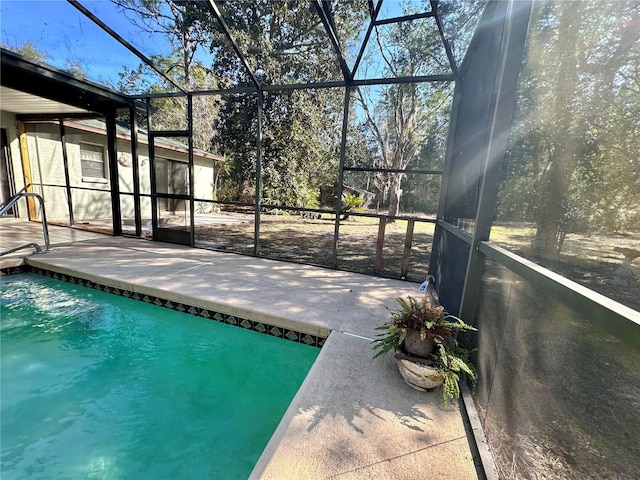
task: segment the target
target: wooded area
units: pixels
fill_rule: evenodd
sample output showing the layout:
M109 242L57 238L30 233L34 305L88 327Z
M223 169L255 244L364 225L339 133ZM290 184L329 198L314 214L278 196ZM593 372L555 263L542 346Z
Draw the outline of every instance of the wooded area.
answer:
M261 203L272 206L335 209L335 202L321 206L320 189L336 189L345 96L341 88L317 88L308 90L268 92L260 99L253 93L194 96L194 146L225 155L229 162L215 187L217 201L251 202L255 195L256 167L257 102L262 100L263 116L261 163ZM451 81L435 83L403 83L359 88L351 95L345 165L382 171L349 174L344 183L375 195L374 207L392 216L412 213L433 215L436 210L453 85ZM309 84L340 80L340 72L318 16L307 2L236 1L224 2L222 15L261 85ZM170 10L162 9L160 3L137 0L113 0L144 32L161 32L171 37L175 50L170 58L153 58L175 81L196 91L229 87L251 87L252 75L221 33L211 26L209 12L205 6L170 2ZM448 72L449 66L433 18L419 19L376 27L360 63L360 75L374 74L382 78L411 77ZM347 61L354 63L370 10L367 1L329 2ZM439 9L449 29L454 51L461 58L481 9L479 5L454 6L452 2L441 2ZM154 129L177 128L186 116L185 103L173 99L154 100ZM135 71L123 70L118 88L127 93L157 93L169 88L161 82L149 83L149 69L143 64ZM397 15L422 14L430 8L422 3L409 1L396 5ZM212 51L213 62L207 66L194 59L194 50L201 45ZM404 175L404 169L436 172L428 175ZM428 186L430 195L420 194Z
M497 220L533 222L537 227L532 250L546 256L560 252L565 236L570 233L631 232L640 224L640 140L639 7L636 2L546 2L536 8L529 35L526 59L521 77L517 112L504 171ZM387 170L441 171L444 154L452 89L450 82L396 84L358 88L351 100L345 166L383 170L378 172L350 172L344 183L375 194L374 207L391 216L436 213L440 175L408 175ZM324 89L265 93L262 163L262 201L267 205L319 208L320 189L336 185L344 98L341 89ZM281 2L230 1L222 14L264 85L329 81L339 78L336 62L316 14L304 3L294 2L295 8ZM176 48L172 58L157 59L176 80L197 90L252 84L249 74L220 33L212 29L209 11L190 4L170 3L172 18L159 13L157 1L115 0L124 9L145 14L149 31L159 29L170 35ZM252 201L255 184L257 96L250 94L195 97L196 146L225 154L230 162L216 187L218 200ZM374 70L387 77L416 76L447 71L440 45L426 19L377 27L360 65L361 71ZM345 52L352 54L368 12L366 2L330 2ZM451 43L461 51L475 27L479 6L457 6L454 20L451 2L440 2L441 17L457 30ZM156 103L166 127L176 124L176 117L184 118L184 105L168 99ZM193 48L199 42L215 52L212 66L193 61ZM139 85L144 66L137 72L123 72L120 88L129 91ZM402 14L418 13L417 3L403 2ZM146 85L145 92L161 92L162 84Z
M547 2L535 9L529 34L527 54L521 76L517 111L504 171L497 219L534 222L537 228L532 246L535 252L549 256L560 252L566 235L572 233L588 234L600 232L619 233L638 233L640 221L640 6L637 2Z

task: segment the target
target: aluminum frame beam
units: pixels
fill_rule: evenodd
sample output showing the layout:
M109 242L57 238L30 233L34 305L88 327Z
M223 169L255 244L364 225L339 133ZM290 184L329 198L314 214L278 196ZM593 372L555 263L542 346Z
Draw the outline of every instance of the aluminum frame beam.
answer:
M186 95L186 90L172 79L166 75L166 73L161 70L147 57L100 19L84 6L77 0L67 0L67 2L73 6L117 41L135 55L164 79Z
M218 21L225 35L231 44L235 52L238 56L250 77L252 81L255 85L257 90L261 89L260 83L250 66L245 55L244 55L223 18L221 12L216 3L215 0L208 0L207 3L213 14Z
M353 76L355 77L357 71L369 41L372 32L376 24L377 17L383 4L383 0L379 0L375 7L371 9L371 20L364 38L352 71ZM370 2L370 9L372 5Z
M458 70L454 56L450 45L448 39L447 41L446 35L442 21L438 12L438 2L439 1L435 0L430 1L439 33L441 39L444 46L447 57L453 74L456 79L458 76Z
M332 44L333 48L338 60L339 65L346 83L351 84L353 80L353 75L346 62L340 44L334 21L326 0L314 0L313 4L320 18Z
M70 181L68 154L66 139L66 132L63 118L59 118L59 132L63 162L66 195L70 226L75 225L73 204L72 197L72 193Z
M409 15L378 20L374 22L374 26L398 23L406 21L410 21L431 18L437 15L433 9L432 11Z
M484 256L478 252L479 243L489 240L501 179L502 164L507 150L508 135L515 109L519 76L522 65L527 32L532 10L532 1L511 1L505 9L505 25L498 52L499 58L491 92L493 100L488 109L488 133L482 159L483 167L472 242L466 270L459 314L462 318L474 318L477 307L484 269Z
M478 252L514 273L555 299L578 313L586 320L591 322L617 338L637 351L640 351L640 337L637 332L640 327L640 313L611 299L545 268L537 264L489 242L482 241L477 248Z

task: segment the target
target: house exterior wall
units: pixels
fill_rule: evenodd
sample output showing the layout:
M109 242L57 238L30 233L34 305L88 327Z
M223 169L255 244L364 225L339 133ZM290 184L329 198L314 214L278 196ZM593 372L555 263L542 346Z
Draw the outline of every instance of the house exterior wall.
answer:
M65 124L65 135L70 186L74 218L76 222L111 219L111 200L106 142L106 136L73 128ZM28 145L34 190L42 194L45 200L48 220L67 223L69 220L64 163L59 125L54 123L27 124ZM133 171L130 141L119 137L117 141L118 175L119 179L121 210L123 219L134 216L134 193ZM194 192L197 198L211 199L211 185L213 177L213 160L197 156L194 160ZM101 146L105 168L103 178L83 176L81 162L81 144ZM151 195L150 175L150 166L147 144L139 144L138 157L140 191L141 195ZM155 156L185 163L189 160L187 153L159 147L156 143ZM143 219L151 219L151 201L149 197L141 196L141 210Z
M211 160L200 157L194 157L194 198L211 200L213 191L213 176L214 172L213 168L213 164Z
M10 112L0 111L0 127L6 130L7 134L7 138L11 159L11 165L13 172L15 192L20 191L25 188L24 175L22 166L16 115ZM28 214L26 201L22 200L17 204L17 217L21 219L28 219Z
M65 185L64 166L59 131L59 126L52 124L36 125L26 124L28 150L34 191L41 194L45 202L46 213L48 221L68 222L69 218Z

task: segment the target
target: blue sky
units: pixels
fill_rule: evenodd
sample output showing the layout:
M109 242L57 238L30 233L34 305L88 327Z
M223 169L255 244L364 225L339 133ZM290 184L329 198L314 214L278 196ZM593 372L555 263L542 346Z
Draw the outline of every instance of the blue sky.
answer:
M72 6L64 0L0 0L0 40L4 46L11 48L30 42L39 50L46 53L49 57L46 61L53 66L65 69L67 60L81 64L91 80L114 85L118 83L118 74L125 66L133 70L140 64L140 60ZM137 32L129 20L109 0L81 0L82 4L90 10L148 57L154 54L168 55L171 50L166 40ZM387 16L400 14L400 0L386 0L380 18Z
M34 43L35 47L49 55L48 64L64 69L67 59L83 64L90 79L98 81L107 80L115 83L119 79L117 74L123 67L136 68L140 61L132 54L72 6L64 0L0 0L0 19L1 41L4 46L13 47L29 42ZM144 35L134 33L130 21L109 2L84 0L82 4L95 13L112 28L147 55L168 53L168 46Z

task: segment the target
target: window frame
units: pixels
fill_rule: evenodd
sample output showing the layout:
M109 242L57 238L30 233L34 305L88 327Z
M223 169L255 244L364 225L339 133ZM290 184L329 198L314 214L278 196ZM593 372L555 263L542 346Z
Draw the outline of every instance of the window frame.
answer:
M105 162L105 146L97 143L80 141L79 144L80 167L82 180L83 182L104 183L108 180ZM85 162L90 162L96 164L101 163L102 167L102 172L100 176L94 175L97 171L97 167L92 168L90 171L85 172ZM101 156L100 160L89 158L85 158L84 153L86 152L96 154L100 153ZM85 148L89 145L89 149ZM100 148L100 152L96 151Z

